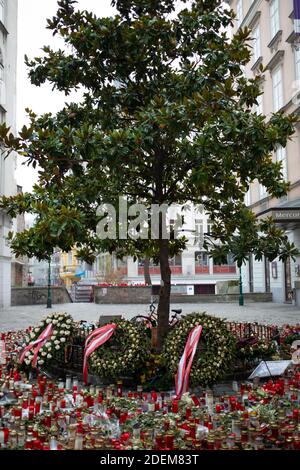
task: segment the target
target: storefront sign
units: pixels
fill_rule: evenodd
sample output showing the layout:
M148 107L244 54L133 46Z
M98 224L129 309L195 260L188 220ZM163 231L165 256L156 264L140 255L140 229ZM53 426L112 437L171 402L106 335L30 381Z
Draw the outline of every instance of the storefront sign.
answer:
M300 210L277 210L273 212L273 216L275 220L295 220L299 219L300 221Z

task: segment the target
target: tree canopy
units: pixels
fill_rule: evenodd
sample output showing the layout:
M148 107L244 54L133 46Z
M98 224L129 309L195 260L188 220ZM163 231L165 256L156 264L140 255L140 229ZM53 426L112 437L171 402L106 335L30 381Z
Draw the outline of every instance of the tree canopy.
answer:
M80 256L90 260L98 250L121 249L121 253L156 255L160 261L162 281L159 308L159 342L163 340L167 327L171 283L168 256L185 248L185 240L170 241L162 239L146 241L100 240L97 236L97 208L104 203L115 203L120 195L125 195L130 201L142 203L149 207L153 204L202 204L213 223L213 238L206 239L206 246L217 261L222 262L231 251L239 265L253 252L259 259L265 254L271 260L279 255L283 259L297 252L282 230L277 228L272 220L258 221L243 199L251 183L257 180L266 187L270 195L279 198L288 192L289 184L283 180L281 164L272 161L272 154L279 145L285 146L294 131L295 116L276 113L267 118L252 111L260 92L260 75L248 80L244 75L243 68L251 58L250 31L242 28L230 39L226 30L233 25L234 14L219 1L198 0L184 1L176 8L176 0L112 0L118 12L114 17L99 17L90 12L77 10L75 1L59 0L57 15L48 21L48 28L64 40L66 49L53 50L50 46L43 47L43 56L32 59L26 58L31 82L38 86L50 81L54 90L63 91L67 97L74 88L83 93L80 103L69 102L59 113L37 116L29 109L30 124L23 127L18 136L13 136L5 123L0 126L0 139L7 152L15 151L24 158L27 164L39 167L39 180L32 193L2 199L1 206L13 217L18 213L27 211L37 215L34 227L12 237L11 244L17 254L36 255L40 258L54 246L67 250L76 244L80 249Z

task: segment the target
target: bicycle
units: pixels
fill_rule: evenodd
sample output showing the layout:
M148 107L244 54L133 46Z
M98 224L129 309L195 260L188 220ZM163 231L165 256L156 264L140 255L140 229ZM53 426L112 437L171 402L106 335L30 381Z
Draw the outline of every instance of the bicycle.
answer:
M157 310L155 304L155 302L152 298L149 307L149 314L147 315L138 315L132 318L131 321L132 322L136 324L140 324L145 327L148 328L153 328L157 327L158 319ZM170 319L169 324L170 327L174 327L180 320L180 316L182 312L182 309L171 309L171 312L174 312Z

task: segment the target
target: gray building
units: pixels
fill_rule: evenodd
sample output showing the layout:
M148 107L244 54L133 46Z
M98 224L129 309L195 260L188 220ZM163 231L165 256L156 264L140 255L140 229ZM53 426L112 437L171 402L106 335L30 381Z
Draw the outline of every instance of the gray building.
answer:
M0 0L0 121L8 123L13 133L16 133L16 78L17 56L17 22L18 0ZM12 227L12 222L8 216L4 212L0 210L0 309L10 305L11 291L11 253L8 245L6 239L7 234ZM14 174L16 167L16 157L11 157L5 160L0 148L0 196L4 195L9 196L15 194L17 189Z

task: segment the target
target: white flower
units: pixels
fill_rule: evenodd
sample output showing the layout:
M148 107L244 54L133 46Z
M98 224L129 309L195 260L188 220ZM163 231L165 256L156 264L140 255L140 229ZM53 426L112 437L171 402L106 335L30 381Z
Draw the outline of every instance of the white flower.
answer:
M71 324L71 320L69 318L66 322L67 324Z
M47 354L47 358L50 359L52 358L52 355L51 354Z
M32 332L30 334L30 338L35 338L36 335Z
M41 355L44 356L46 356L47 353L43 351L42 351Z
M52 342L54 339L55 341L56 335L52 335L51 338Z
M71 334L71 332L69 331L65 331L65 335L67 336Z
M28 365L29 365L31 361L29 359L25 359L25 363Z
M68 329L72 328L71 327L71 325L67 324L65 327Z
M53 330L53 334L56 335L58 334L58 331L57 330Z
M46 321L47 324L51 323L51 319L49 318L47 318Z
M58 345L60 343L59 340L55 340L54 343L54 344Z
M55 326L58 322L58 320L53 320L52 322Z
M43 364L44 362L44 360L43 359L39 359L38 362L39 364Z
M65 339L64 337L60 339L60 343L61 341L62 343L66 341L66 337Z
M60 348L59 344L58 346L57 344L55 347L56 350L59 350Z
M52 345L49 341L48 343L45 344L45 346L47 349L51 349Z

